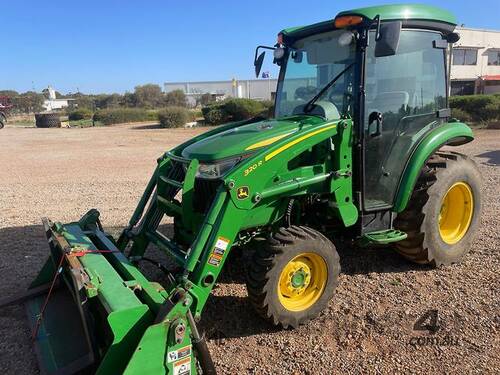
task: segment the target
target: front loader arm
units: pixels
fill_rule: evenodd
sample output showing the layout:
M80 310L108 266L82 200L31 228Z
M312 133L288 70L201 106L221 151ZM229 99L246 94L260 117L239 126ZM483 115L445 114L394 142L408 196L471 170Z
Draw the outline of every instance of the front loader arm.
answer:
M352 120L345 119L309 128L290 135L259 151L241 163L223 179L202 186L196 177L199 161L182 158L179 151L167 153L161 158L129 223L116 242L102 230L97 211L91 211L76 223L51 225L48 231L51 237L64 238L67 244L56 241L51 256L54 265L63 257L79 255L63 262L64 274L79 273L89 279L91 287L87 293L89 322L107 322L89 325L89 342L95 358L91 365L101 374L109 374L123 371L128 374L173 374L184 370L196 374L198 362L207 375L215 372L203 337L198 333L196 324L231 250L243 230L273 225L281 220L284 198L314 193L331 194L337 199L337 208L348 225L357 217L350 212L353 200L339 198L352 197L351 171ZM147 280L137 267L150 243L154 244L172 258L178 267L167 274L168 284L163 286ZM299 154L328 140L332 154L319 164L288 170L288 163ZM166 215L174 219L174 236L168 236L160 231L159 224ZM51 269L47 267L43 277L39 277L38 284L47 283ZM200 193L208 197L206 210L200 209ZM33 307L32 315L37 316L38 301ZM336 153L345 157L335 158Z

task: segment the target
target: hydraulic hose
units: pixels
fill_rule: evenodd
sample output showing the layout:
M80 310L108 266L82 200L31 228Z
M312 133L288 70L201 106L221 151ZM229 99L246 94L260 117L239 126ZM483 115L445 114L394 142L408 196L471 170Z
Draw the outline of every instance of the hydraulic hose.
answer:
M193 338L192 343L197 353L197 357L201 367L203 375L216 375L216 371L209 351L204 337L200 336L199 332L192 314L190 310L188 310L187 315L188 320L191 327L191 333Z

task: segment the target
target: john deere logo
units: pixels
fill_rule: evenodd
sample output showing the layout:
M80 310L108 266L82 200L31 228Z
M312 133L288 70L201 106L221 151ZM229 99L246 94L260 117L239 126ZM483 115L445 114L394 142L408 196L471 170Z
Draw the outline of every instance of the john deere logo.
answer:
M245 199L249 197L249 188L246 186L242 186L237 189L237 198L240 199Z

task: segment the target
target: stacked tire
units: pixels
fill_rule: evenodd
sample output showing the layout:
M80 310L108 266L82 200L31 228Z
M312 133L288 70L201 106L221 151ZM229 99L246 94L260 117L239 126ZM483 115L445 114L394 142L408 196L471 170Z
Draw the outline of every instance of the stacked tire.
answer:
M3 112L0 112L0 129L2 129L7 121L6 116Z
M39 114L35 114L35 119L36 127L39 128L57 128L61 127L61 122L60 117L58 113L37 113Z

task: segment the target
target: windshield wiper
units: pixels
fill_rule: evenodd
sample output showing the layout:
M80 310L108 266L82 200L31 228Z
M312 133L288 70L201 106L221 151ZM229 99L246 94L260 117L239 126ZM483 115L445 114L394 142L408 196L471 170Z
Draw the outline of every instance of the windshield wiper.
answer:
M334 85L339 78L352 67L355 63L354 62L350 64L337 75L312 98L305 104L304 109L304 113L308 113L309 112L313 109L313 105L330 87Z

